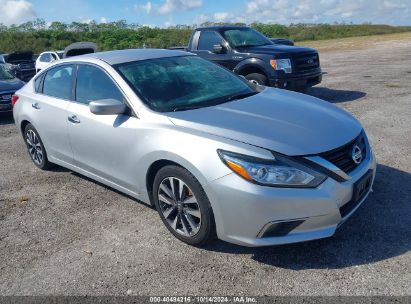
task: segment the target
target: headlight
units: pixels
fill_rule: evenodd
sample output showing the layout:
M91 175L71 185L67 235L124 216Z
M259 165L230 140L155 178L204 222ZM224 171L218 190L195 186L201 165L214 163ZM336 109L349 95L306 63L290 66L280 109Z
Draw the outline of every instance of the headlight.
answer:
M291 59L273 59L269 61L271 65L275 70L282 70L286 73L292 73Z
M275 154L273 160L262 159L222 150L217 150L218 153L221 159L230 169L243 178L251 182L268 186L283 187L301 187L314 188L321 184L326 178L326 176L309 168L304 165L283 156Z

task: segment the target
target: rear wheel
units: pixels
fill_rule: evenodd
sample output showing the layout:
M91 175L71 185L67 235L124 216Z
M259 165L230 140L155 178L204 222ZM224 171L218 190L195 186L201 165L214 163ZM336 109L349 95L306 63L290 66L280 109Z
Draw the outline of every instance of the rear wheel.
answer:
M215 238L215 228L214 219L210 203L202 187L192 174L185 169L177 166L166 166L159 170L154 180L153 191L154 189L154 202L157 210L163 222L169 231L178 239L188 244L198 246L204 245Z
M50 168L52 164L48 160L46 151L39 135L33 125L29 123L25 128L24 135L25 142L30 156L34 164L39 168L44 170Z
M245 77L248 81L253 83L257 85L267 86L268 85L268 81L266 76L262 74L258 73L252 73L245 76Z

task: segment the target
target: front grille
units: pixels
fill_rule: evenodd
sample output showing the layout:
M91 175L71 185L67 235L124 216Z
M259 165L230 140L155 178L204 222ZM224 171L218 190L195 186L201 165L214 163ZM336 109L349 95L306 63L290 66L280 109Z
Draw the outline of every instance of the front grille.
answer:
M353 171L357 166L363 162L367 155L365 154L367 153L364 135L362 132L357 138L345 145L339 148L326 152L320 154L320 156L333 164L342 170L347 174ZM355 163L352 156L352 152L355 145L358 145L361 151L362 157L361 162L358 164Z
M34 64L28 63L24 64L19 64L20 69L22 70L26 70L33 69L35 68Z
M319 68L320 66L319 58L318 53L307 53L299 55L293 57L292 59L293 65L293 72L306 73L307 73Z

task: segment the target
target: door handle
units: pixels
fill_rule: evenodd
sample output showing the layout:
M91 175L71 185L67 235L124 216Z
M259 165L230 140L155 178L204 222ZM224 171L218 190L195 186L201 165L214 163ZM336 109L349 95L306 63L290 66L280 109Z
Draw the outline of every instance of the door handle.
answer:
M73 123L80 123L80 121L76 115L69 115L68 118L69 121Z
M38 103L36 102L34 103L32 103L32 107L35 109L40 109L40 107Z

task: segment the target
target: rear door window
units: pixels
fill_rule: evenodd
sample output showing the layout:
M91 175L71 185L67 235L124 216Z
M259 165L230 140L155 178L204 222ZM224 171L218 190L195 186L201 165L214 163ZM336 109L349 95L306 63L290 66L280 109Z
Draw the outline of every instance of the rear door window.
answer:
M65 65L63 66L59 66L48 70L44 79L43 90L43 94L54 97L67 100L71 100L72 88L72 81L73 65Z
M88 104L92 101L100 100L105 99L114 99L119 101L124 102L124 97L120 90L114 82L104 71L99 68L89 65L79 65L77 73L76 90L76 101L84 104Z

